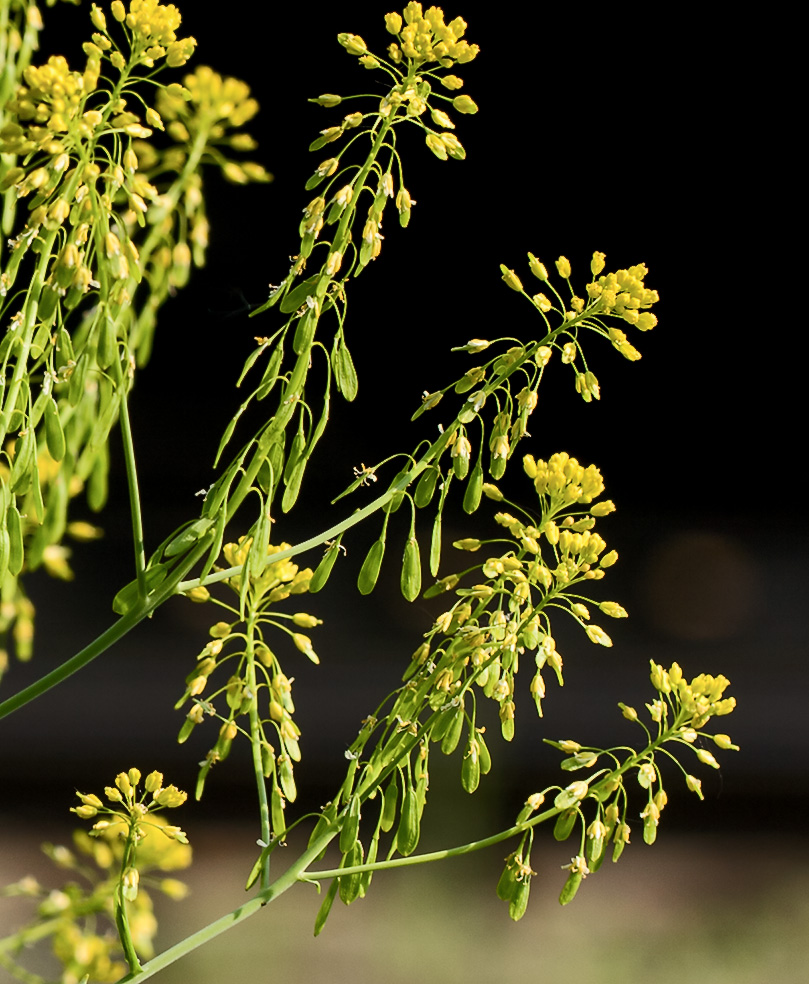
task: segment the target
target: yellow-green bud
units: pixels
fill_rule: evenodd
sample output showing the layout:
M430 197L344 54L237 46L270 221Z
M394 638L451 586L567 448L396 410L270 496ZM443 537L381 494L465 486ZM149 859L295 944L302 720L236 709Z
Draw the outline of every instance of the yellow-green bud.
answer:
M111 7L111 11L115 19L119 22L123 23L126 18L126 11L123 2L120 0L113 0Z
M619 618L628 617L628 612L619 604L614 602L607 601L599 603L598 607L603 612L609 616L615 618Z
M739 750L739 746L732 743L732 742L729 736L725 734L716 734L713 740L718 747L725 750Z
M466 114L473 114L478 113L479 109L475 102L468 96L466 94L457 96L453 100L453 107L459 112Z
M600 561L600 567L605 568L612 566L617 562L618 556L617 551L613 550L605 554Z
M564 279L569 279L571 272L571 265L569 260L565 256L560 256L556 261L556 266L559 273Z
M591 507L590 512L591 515L597 517L603 517L615 511L616 507L612 500L605 500Z
M544 282L548 280L548 273L544 264L536 258L530 251L528 254L529 264L532 274L538 278L539 280Z
M502 278L507 285L514 290L520 292L523 290L523 285L513 270L509 269L502 264L500 264L500 269L502 274Z
M440 79L442 85L446 88L452 90L457 90L463 87L463 80L453 74Z
M299 627L312 628L322 623L322 620L305 613L295 613L292 618L293 623Z
M144 785L147 792L154 793L162 788L163 778L163 774L158 771L152 771L146 778Z
M484 483L482 487L482 492L486 497L495 501L502 501L504 497L501 491L493 483Z
M401 31L402 25L402 18L399 13L393 12L384 15L386 30L391 34L396 35Z
M699 761L713 768L718 769L720 768L719 763L711 753L704 749L699 749L697 752L697 757Z
M596 276L602 272L605 266L605 253L596 251L593 255L591 262L591 270L593 275Z
M338 95L330 93L325 93L313 100L315 102L320 105L328 108L332 108L340 104L342 97Z
M636 710L632 707L621 702L617 705L621 708L622 714L626 719L633 722L638 720L638 715Z

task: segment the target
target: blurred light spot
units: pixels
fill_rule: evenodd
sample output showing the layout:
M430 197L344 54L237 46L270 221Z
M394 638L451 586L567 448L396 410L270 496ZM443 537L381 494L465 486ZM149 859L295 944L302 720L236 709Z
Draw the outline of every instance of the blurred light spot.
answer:
M692 641L726 639L737 635L750 626L757 616L761 594L760 576L753 559L739 540L727 535L694 531L681 533L664 540L653 549L644 590L645 614L657 628L674 637Z

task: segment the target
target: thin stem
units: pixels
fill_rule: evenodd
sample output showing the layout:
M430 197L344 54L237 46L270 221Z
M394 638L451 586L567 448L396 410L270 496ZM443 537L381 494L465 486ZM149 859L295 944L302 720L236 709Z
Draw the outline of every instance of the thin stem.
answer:
M259 801L261 834L261 840L266 845L270 845L271 835L270 808L268 800L261 751L262 734L258 714L258 693L255 657L256 612L251 608L246 625L247 682L252 696L249 709L250 732L252 760ZM270 866L270 852L268 851L262 863L260 882L261 889L269 888Z
M138 974L130 974L120 980L119 984L137 980L139 984L161 971L194 950L253 915L270 902L279 897L299 881L301 874L311 862L315 860L337 834L337 828L326 830L272 885L249 901L204 927L142 965L142 971Z
M120 422L125 462L132 528L135 565L138 584L138 597L142 602L146 599L148 592L145 576L146 563L142 519L134 446L128 409L128 398L124 390L120 406ZM125 386L122 380L118 385Z

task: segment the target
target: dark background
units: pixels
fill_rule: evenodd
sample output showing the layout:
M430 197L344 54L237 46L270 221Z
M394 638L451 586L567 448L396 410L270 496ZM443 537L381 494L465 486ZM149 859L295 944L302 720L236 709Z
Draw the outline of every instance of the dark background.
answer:
M400 140L407 186L417 202L407 231L388 217L381 256L351 288L347 334L361 382L356 404L334 401L330 431L313 459L299 507L278 523L276 538L295 542L337 521L372 493L329 507L329 499L350 481L352 466L413 447L441 415L408 423L422 392L442 386L475 362L448 350L472 337L533 336L532 310L500 281L498 263L513 267L528 285L527 250L547 262L564 253L583 283L593 249L607 252L607 270L644 261L661 296L653 333L627 332L644 357L631 364L594 336L586 349L602 387L601 403L584 405L557 359L546 376L524 450L543 458L561 448L600 467L619 511L599 525L622 560L594 592L628 607L631 619L608 624L616 646L606 651L560 623L557 633L565 660L565 690L550 686L541 730L523 695L514 746L493 741L497 773L478 815L457 790L456 761L436 770L433 795L475 833L510 818L527 793L555 780L558 757L538 743L542 735L597 744L636 738L614 705L649 700L648 659L728 676L739 708L722 723L743 750L720 753L722 772L702 771L707 801L701 804L672 778L661 831L781 831L786 845L807 795L806 736L806 515L800 504L802 382L787 307L796 264L771 239L771 216L788 209L788 182L775 182L750 131L750 107L761 97L762 70L720 23L682 21L651 6L628 14L541 5L498 16L490 6L467 2L462 10L480 58L457 69L481 113L455 120L468 160L439 162L413 130ZM270 334L277 317L245 315L287 271L301 210L311 197L302 184L327 152L307 154L309 140L345 115L304 101L322 92L376 92L382 84L334 43L340 29L360 33L373 50L388 44L378 5L288 6L261 29L240 6L229 20L202 3L186 3L183 26L200 41L195 61L248 80L263 108L249 128L262 145L255 156L276 175L273 185L233 188L211 173L206 180L212 231L208 265L163 311L151 364L140 374L132 404L149 543L155 544L199 507L193 493L209 483L217 439L240 398L232 386L256 334ZM189 789L207 743L173 744L182 714L170 710L216 613L177 599L73 679L3 723L2 809L23 819L68 809L75 787L97 789L135 761ZM324 593L302 605L326 620L312 635L323 664L316 669L289 651L305 760L296 771L305 801L328 797L360 720L395 683L437 609L420 601L408 607L398 595L397 555L408 531L404 509L389 533L390 563L374 596L360 600L352 585L378 522L346 538L349 554ZM14 666L5 685L9 693L71 655L110 622L110 597L131 576L127 508L120 455L116 453L105 541L75 549L76 584L62 585L35 576L30 587L39 610L37 651L31 667ZM249 816L253 794L246 756L235 753L210 779L199 818ZM44 53L59 50L85 12L59 8L47 14L65 27L46 36ZM476 516L450 519L448 539L481 532L493 510L484 506ZM515 461L509 487L531 504ZM442 573L454 569L447 550Z

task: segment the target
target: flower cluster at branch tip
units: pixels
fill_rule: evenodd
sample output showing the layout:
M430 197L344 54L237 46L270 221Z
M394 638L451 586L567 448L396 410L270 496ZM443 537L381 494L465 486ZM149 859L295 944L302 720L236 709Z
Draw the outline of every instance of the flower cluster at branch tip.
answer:
M437 619L423 646L415 653L409 673L432 681L436 703L461 698L473 682L498 704L502 732L507 741L514 735L515 677L526 649L535 652L535 674L528 689L541 716L545 688L543 671L548 666L562 684L562 659L551 631L549 613L555 607L567 612L583 627L590 641L609 648L613 642L601 627L590 623L590 612L577 586L601 578L618 557L614 551L605 554L606 542L592 530L597 518L615 510L611 501L590 505L605 487L597 467L585 467L565 453L557 453L546 462L525 456L525 471L534 481L539 496L540 516L518 506L522 519L502 510L493 518L511 537L509 548L462 572L444 577L425 593L429 596L454 591L459 600ZM618 619L627 613L617 602L591 602L604 614ZM454 542L455 548L472 553L479 551L485 542L470 536ZM468 587L460 587L461 578L479 569L486 580ZM483 492L500 503L506 501L495 485L486 485Z
M105 789L111 807L92 794L78 794L82 804L71 811L86 820L102 814L110 819L97 822L90 834L78 829L73 835L74 849L59 845L45 844L42 849L52 862L71 876L62 888L49 889L30 875L5 889L5 894L23 896L37 901L36 919L16 933L21 947L30 943L29 934L45 921L51 924L50 944L54 956L62 966L61 981L79 982L88 978L106 984L120 980L126 971L120 939L114 928L118 892L126 899L127 921L131 940L140 958L154 957L154 941L157 931L151 888L175 900L186 897L187 885L165 873L188 867L192 856L186 837L180 829L167 823L159 811L181 805L186 795L172 786L164 787L161 773L153 771L142 783L140 770L132 769L117 776L114 786Z
M186 677L186 691L176 705L177 710L190 700L192 705L179 732L178 742L185 742L206 716L220 720L218 739L201 763L196 795L199 799L209 770L229 756L233 741L242 730L238 719L248 717L251 738L259 745L264 776L271 781L274 829L278 835L284 830L283 808L297 796L292 763L300 761L300 730L293 718L295 707L292 696L293 677L286 676L276 653L266 642L264 633L271 628L286 636L295 648L315 664L320 663L309 635L299 630L316 628L323 621L305 612L284 613L273 609L280 602L308 591L313 572L308 568L300 568L289 558L273 561L271 557L289 549L288 543L266 546L266 566L258 573L252 573L251 550L254 538L246 536L223 547L223 557L230 566L243 566L243 572L228 579L228 586L245 600L246 614L223 602L217 603L233 616L231 622L220 620L210 628L210 640L198 655L196 667ZM208 693L209 681L216 671L230 664L230 675L218 689ZM200 588L194 600L203 601L211 598L207 588ZM223 696L227 708L219 714L215 702ZM280 747L280 753L267 737L268 731Z

